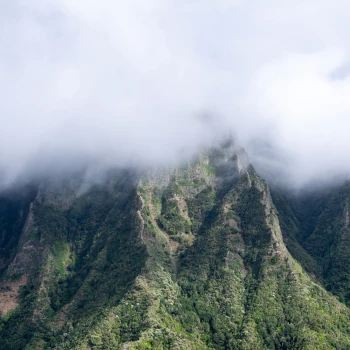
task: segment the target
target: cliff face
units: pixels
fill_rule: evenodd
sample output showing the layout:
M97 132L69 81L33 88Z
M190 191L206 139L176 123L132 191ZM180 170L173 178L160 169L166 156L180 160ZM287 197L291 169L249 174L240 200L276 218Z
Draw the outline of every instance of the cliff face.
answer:
M139 173L120 171L110 174L108 181L81 194L76 181L43 184L14 207L12 218L0 221L4 243L14 236L12 243L1 250L2 268L0 294L0 306L3 316L0 328L0 349L346 349L350 348L350 311L311 278L291 255L284 245L277 211L272 201L268 186L247 162L244 152L228 144L219 149L214 149L181 168ZM1 198L2 218L9 218L9 198ZM12 307L4 308L6 298L12 299Z

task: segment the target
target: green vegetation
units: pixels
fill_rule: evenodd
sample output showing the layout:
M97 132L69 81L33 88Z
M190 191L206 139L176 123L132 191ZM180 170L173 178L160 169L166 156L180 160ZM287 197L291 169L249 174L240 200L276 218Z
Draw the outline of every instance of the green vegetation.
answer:
M274 201L278 209L282 229L287 246L291 251L294 257L301 262L306 270L312 274L343 302L349 305L350 299L350 237L349 216L350 182L329 191L316 191L303 196L292 196L277 190L273 193Z
M331 194L310 197L300 201L276 190L272 195L279 212L274 208L268 187L251 166L244 170L231 142L221 148L211 151L209 156L203 155L191 164L178 169L139 176L129 171L115 171L105 184L94 186L78 197L77 189L68 182L53 186L49 184L15 201L5 197L0 200L0 230L4 244L0 257L5 263L0 281L3 291L13 282L25 276L27 281L20 289L18 307L0 318L0 350L51 349L135 349L219 349L350 349L350 310L322 287L322 282L344 302L349 296L347 261L350 235L348 228L348 190L346 186ZM317 283L307 272L319 278Z
M181 196L181 190L180 188L173 179L172 182L169 186L164 192L162 199L162 211L160 216L158 220L161 228L165 230L168 234L173 235L180 233L189 233L191 226L191 222L182 215L181 215L178 198Z
M30 204L35 198L37 194L37 188L34 186L28 186L14 191L10 191L0 194L0 258L1 262L0 267L0 273L3 272L14 257L18 243L19 243L20 235L23 229L29 212Z

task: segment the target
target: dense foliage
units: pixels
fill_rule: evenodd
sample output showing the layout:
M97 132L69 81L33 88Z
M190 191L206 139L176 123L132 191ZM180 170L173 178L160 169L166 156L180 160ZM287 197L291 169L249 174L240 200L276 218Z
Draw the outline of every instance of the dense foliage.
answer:
M325 285L327 289L337 296L343 302L350 303L350 239L349 216L350 182L334 189L322 190L316 190L305 195L297 196L275 190L273 194L274 201L278 209L282 229L287 246L295 257L301 262L306 270L313 273L319 281Z
M251 166L244 168L238 152L229 143L200 157L196 161L179 169L137 175L129 171L116 171L106 182L83 191L80 180L44 184L18 200L6 195L0 202L3 269L0 281L0 294L14 282L25 279L25 284L19 289L18 306L0 319L0 349L184 349L350 349L350 311L320 285L324 282L329 290L347 300L349 291L347 269L343 268L348 260L348 191L346 186L337 193L320 196L311 195L301 202L276 190L272 195L280 213L275 210L268 187ZM296 260L300 261L306 271L320 277L317 283L302 268ZM289 254L284 241L294 257Z

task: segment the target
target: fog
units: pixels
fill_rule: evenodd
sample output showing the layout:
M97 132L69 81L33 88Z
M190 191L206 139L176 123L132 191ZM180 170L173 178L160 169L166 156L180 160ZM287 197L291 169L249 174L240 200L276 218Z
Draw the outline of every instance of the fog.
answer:
M122 165L168 164L185 160L203 146L209 145L230 134L247 150L252 161L265 176L298 189L309 182L321 182L349 174L350 126L350 26L348 22L350 3L346 1L257 1L235 0L202 1L133 0L127 1L95 0L14 0L0 2L0 187L4 187L24 177L30 178L42 174L62 172L90 165L99 169Z

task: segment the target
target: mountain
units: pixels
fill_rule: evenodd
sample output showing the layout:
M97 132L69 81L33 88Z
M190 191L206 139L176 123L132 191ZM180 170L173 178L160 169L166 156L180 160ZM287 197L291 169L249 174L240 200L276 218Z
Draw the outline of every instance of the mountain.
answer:
M350 309L329 292L338 292L329 287L333 271L338 271L337 259L328 257L345 248L348 232L347 194L339 198L335 191L322 197L309 198L303 202L275 190L271 197L269 187L248 162L244 151L228 143L202 154L182 167L143 171L124 169L111 171L105 181L87 188L79 176L56 180L49 180L17 190L4 192L0 199L0 308L2 315L0 326L0 349L199 349L350 349ZM328 265L330 278L323 270Z
M292 195L277 190L273 192L273 197L279 213L279 218L286 243L293 256L301 262L306 270L314 274L315 278L322 282L328 290L334 294L343 302L350 306L350 234L349 217L350 181L346 182L340 186L323 190L312 191L303 195Z

